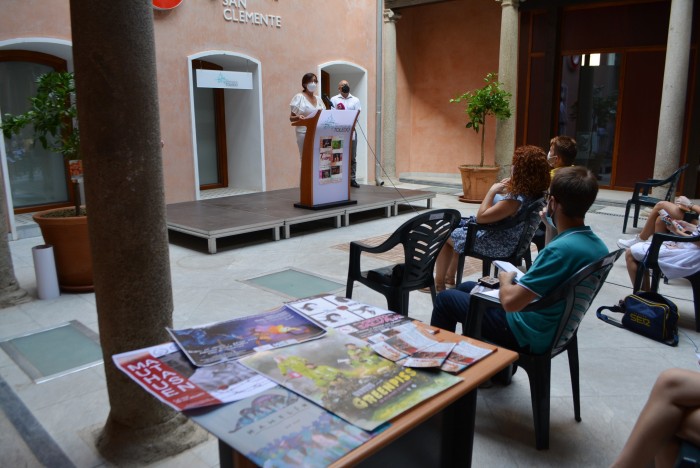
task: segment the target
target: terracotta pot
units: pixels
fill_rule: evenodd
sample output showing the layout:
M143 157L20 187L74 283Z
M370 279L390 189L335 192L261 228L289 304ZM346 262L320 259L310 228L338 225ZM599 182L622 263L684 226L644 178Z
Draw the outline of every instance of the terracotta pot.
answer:
M463 165L459 167L461 175L463 190L463 195L459 197L459 201L467 203L479 203L483 200L489 189L495 182L499 170L499 166L486 166L484 167Z
M48 213L65 210L68 208L59 208L35 213L32 218L40 227L45 243L53 246L59 286L62 291L69 292L94 292L92 262L88 233L87 216L57 217L45 217Z

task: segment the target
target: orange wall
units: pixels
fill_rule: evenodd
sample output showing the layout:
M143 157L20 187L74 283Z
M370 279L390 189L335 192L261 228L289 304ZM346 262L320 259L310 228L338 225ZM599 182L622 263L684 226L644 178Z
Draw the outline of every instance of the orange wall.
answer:
M247 0L247 11L282 16L282 28L276 28L228 22L224 19L222 1L184 0L180 6L170 12L154 11L161 131L165 146L163 150L166 199L168 203L193 200L195 195L189 84L187 56L211 50L227 51L252 57L260 61L263 91L263 123L267 190L298 186L299 158L294 131L289 122L289 103L293 95L300 91L301 76L308 71L317 72L318 65L332 61L348 61L367 70L368 102L363 102L363 112L375 116L375 70L376 2L345 0L322 1L308 0L281 1L273 0ZM5 7L0 19L0 41L28 37L49 37L70 40L69 0L22 0ZM375 123L372 116L368 121L368 140L373 147ZM374 177L374 164L368 163L370 181Z
M501 6L492 0L456 0L400 10L402 17L397 23L397 150L396 163L397 175L408 172L433 173L456 173L459 164L479 164L481 135L465 128L466 116L463 105L449 103L450 98L483 85L483 79L488 72L497 72L500 36ZM486 163L493 162L495 138L495 123L491 118L486 124Z

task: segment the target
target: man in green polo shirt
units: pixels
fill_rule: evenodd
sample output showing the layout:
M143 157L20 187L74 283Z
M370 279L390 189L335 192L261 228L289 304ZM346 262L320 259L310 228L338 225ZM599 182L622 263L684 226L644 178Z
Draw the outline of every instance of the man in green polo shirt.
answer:
M547 309L529 312L519 312L529 303L548 294L582 268L606 255L609 250L584 222L585 214L595 200L598 190L596 177L584 167L575 166L558 169L552 181L546 211L548 220L547 229L559 233L548 237L552 239L538 255L527 273L516 281L514 272L499 272L499 298L502 308L492 308L483 316L481 334L484 339L515 350L536 353L544 352L551 344L564 308L562 303ZM431 325L454 332L457 323L465 324L470 302L470 292L477 283L465 281L455 289L442 292L437 296L431 319Z

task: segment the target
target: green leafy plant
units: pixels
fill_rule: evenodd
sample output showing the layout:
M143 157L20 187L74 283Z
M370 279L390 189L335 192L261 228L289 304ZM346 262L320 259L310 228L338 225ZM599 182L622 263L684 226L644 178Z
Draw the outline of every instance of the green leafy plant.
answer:
M19 135L22 130L29 125L33 126L35 138L41 143L42 147L53 152L60 153L66 160L79 159L79 147L80 141L78 128L73 124L77 117L77 110L75 102L75 86L73 72L49 72L38 77L36 81L38 85L36 95L30 99L30 109L25 113L18 115L4 114L1 128L5 137L10 138L14 135Z
M461 95L454 98L450 99L450 103L466 103L466 107L465 111L469 119L465 128L471 128L477 133L482 130L481 137L481 157L479 166L483 168L484 162L485 126L487 116L492 115L499 120L504 120L511 117L511 111L509 105L512 94L502 89L502 84L498 82L496 73L488 73L484 79L486 84L481 88L471 91L466 92Z

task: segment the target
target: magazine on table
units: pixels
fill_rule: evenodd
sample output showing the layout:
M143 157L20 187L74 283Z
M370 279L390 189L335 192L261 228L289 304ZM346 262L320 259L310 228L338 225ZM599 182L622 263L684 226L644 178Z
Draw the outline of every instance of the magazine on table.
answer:
M383 357L396 362L406 367L441 367L456 343L439 342L424 335L414 323L408 323L394 328L395 334L383 341L371 344L371 348Z
M272 381L242 365L237 361L230 361L200 368L194 366L174 343L170 342L156 346L114 355L112 359L118 368L147 391L164 403L178 411L236 401L276 386Z
M453 373L458 373L482 359L495 351L495 349L489 349L476 346L465 341L459 341L452 350L447 358L441 366L441 370Z
M412 323L411 319L400 314L376 307L360 303L341 296L328 295L328 296L307 299L287 304L287 305L329 328L335 329L342 332L370 342L382 341L393 332L388 331L404 323Z
M441 367L452 351L455 346L455 343L442 342L436 342L432 345L416 352L407 357L402 363L403 366L416 368L419 367L427 368L434 367Z
M441 372L437 373L399 366L374 353L365 342L349 335L330 330L327 335L318 340L309 341L290 347L259 352L243 358L240 362L363 429L371 431L398 415L461 381L460 378Z
M192 363L198 366L206 366L238 358L260 350L286 346L321 337L327 332L323 327L291 308L284 306L276 310L268 312L185 329L166 328L177 344L185 353Z
M371 438L371 434L349 423L283 387L277 386L258 395L210 411L204 410L193 411L188 414L197 423L258 465L265 467L325 467L347 454Z

